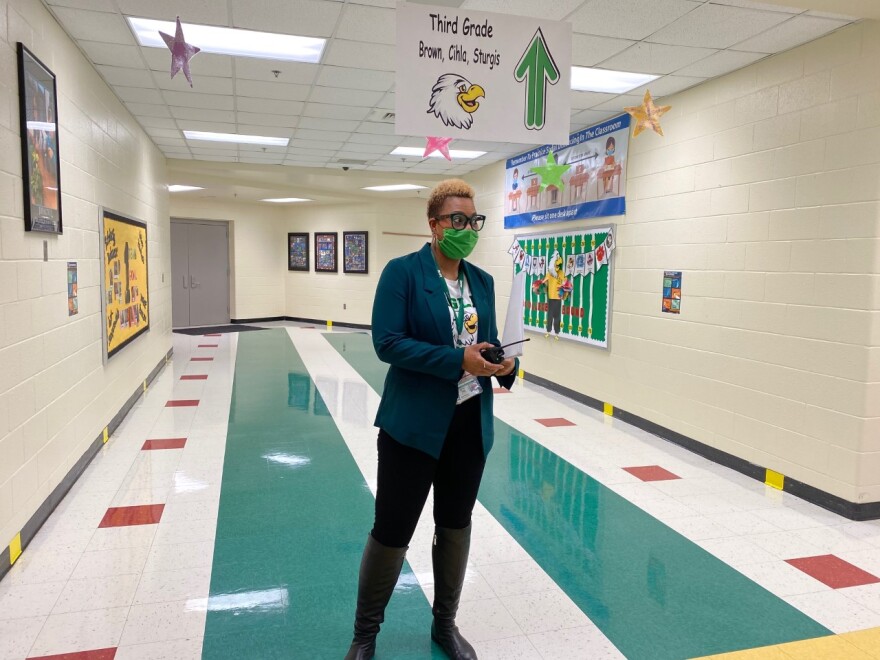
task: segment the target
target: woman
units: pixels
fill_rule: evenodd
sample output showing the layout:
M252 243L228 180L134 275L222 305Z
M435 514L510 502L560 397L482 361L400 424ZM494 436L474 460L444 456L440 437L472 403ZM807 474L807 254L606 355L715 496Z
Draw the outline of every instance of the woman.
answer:
M390 364L377 416L378 436L378 478L374 526L368 538L361 562L354 638L345 660L369 660L375 653L376 636L404 561L404 557L432 484L434 488L435 535L432 550L435 587L431 636L453 660L475 660L474 648L462 637L455 624L469 550L472 515L487 455L493 443L492 375L508 390L514 382L518 361L510 358L497 365L485 360L479 351L498 344L493 279L489 274L464 260L475 246L486 217L476 214L473 189L463 181L453 179L439 183L429 196L427 214L433 241L417 252L392 260L384 269L377 288L372 317L372 339L379 359Z

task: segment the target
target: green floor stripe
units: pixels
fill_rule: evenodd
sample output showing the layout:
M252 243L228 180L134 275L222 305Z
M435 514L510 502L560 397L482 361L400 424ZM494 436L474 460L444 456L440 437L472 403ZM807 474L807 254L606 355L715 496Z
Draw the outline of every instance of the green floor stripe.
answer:
M360 556L373 519L373 497L285 330L279 329L239 335L203 654L204 659L272 658L339 659L346 653L351 637ZM443 658L430 641L430 607L408 564L392 599L379 640L377 658Z
M620 650L631 660L681 659L828 635L833 633L771 593L520 432L496 419L496 442L488 461L478 500ZM382 392L386 367L374 356L369 335L324 335L327 339L377 392Z

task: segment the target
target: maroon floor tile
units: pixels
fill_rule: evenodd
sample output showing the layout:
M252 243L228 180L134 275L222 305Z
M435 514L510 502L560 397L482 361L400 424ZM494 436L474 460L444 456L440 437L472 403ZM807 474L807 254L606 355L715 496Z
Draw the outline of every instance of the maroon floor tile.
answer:
M493 393L498 394L509 394L510 390L507 389L502 387L495 387L497 388L493 388Z
M199 400L169 400L164 407L195 407L199 405Z
M83 651L44 656L29 656L28 660L114 660L117 650L115 647L95 650Z
M217 348L219 344L199 344L198 347L201 348Z
M205 374L199 374L197 375L185 375L181 376L180 380L206 380L209 376Z
M546 418L544 419L536 419L536 421L547 427L575 426L574 423L564 418Z
M144 505L109 508L105 514L98 528L119 527L159 523L164 509L165 504L152 504L150 505Z
M659 466L652 466L626 467L623 469L643 481L659 481L680 479L680 477Z
M186 438L172 438L168 439L154 439L146 440L141 450L153 450L176 449L184 448L187 440Z
M789 559L786 562L828 586L835 589L880 583L880 578L871 574L832 554L826 555Z
M190 360L196 362L201 362L212 361L215 359L212 357L194 357Z
M202 335L205 337L218 337L223 336L219 333L211 333L213 334L208 334Z

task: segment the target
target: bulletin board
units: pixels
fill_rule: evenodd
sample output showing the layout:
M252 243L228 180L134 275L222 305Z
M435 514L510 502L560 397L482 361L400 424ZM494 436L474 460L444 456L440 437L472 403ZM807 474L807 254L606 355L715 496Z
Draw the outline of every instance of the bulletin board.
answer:
M145 223L102 209L101 219L102 255L102 304L104 324L106 358L110 358L149 329L148 268L147 227Z
M610 331L612 286L612 257L614 249L614 225L549 234L517 235L508 252L513 259L515 275L524 273L522 298L524 328L550 337L573 340L608 349Z

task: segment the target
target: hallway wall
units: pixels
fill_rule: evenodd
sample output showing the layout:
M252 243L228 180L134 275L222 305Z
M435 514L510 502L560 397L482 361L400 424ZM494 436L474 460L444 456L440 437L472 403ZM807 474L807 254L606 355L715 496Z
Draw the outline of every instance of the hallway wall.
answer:
M165 158L38 0L0 0L0 195L0 455L0 548L8 544L170 348L171 303L167 281L170 267ZM16 42L21 40L57 76L63 235L24 232ZM98 210L103 206L148 223L151 329L103 365L100 277L102 254ZM79 314L67 316L67 261L78 263ZM43 242L48 244L48 261L43 260Z
M527 349L524 370L616 406L699 441L854 502L880 501L880 326L877 322L880 202L880 23L864 22L661 101L673 108L662 120L665 138L649 132L630 140L627 215L578 224L589 226L617 222L611 351L603 351L567 341L549 342L536 334ZM496 276L496 289L506 297L512 275L507 250L515 232L502 230L504 164L496 164L468 178L482 194L478 207L492 218L474 256ZM660 313L663 270L683 270L681 316ZM536 226L535 231L570 230L575 223ZM506 308L506 298L498 296L499 314Z

